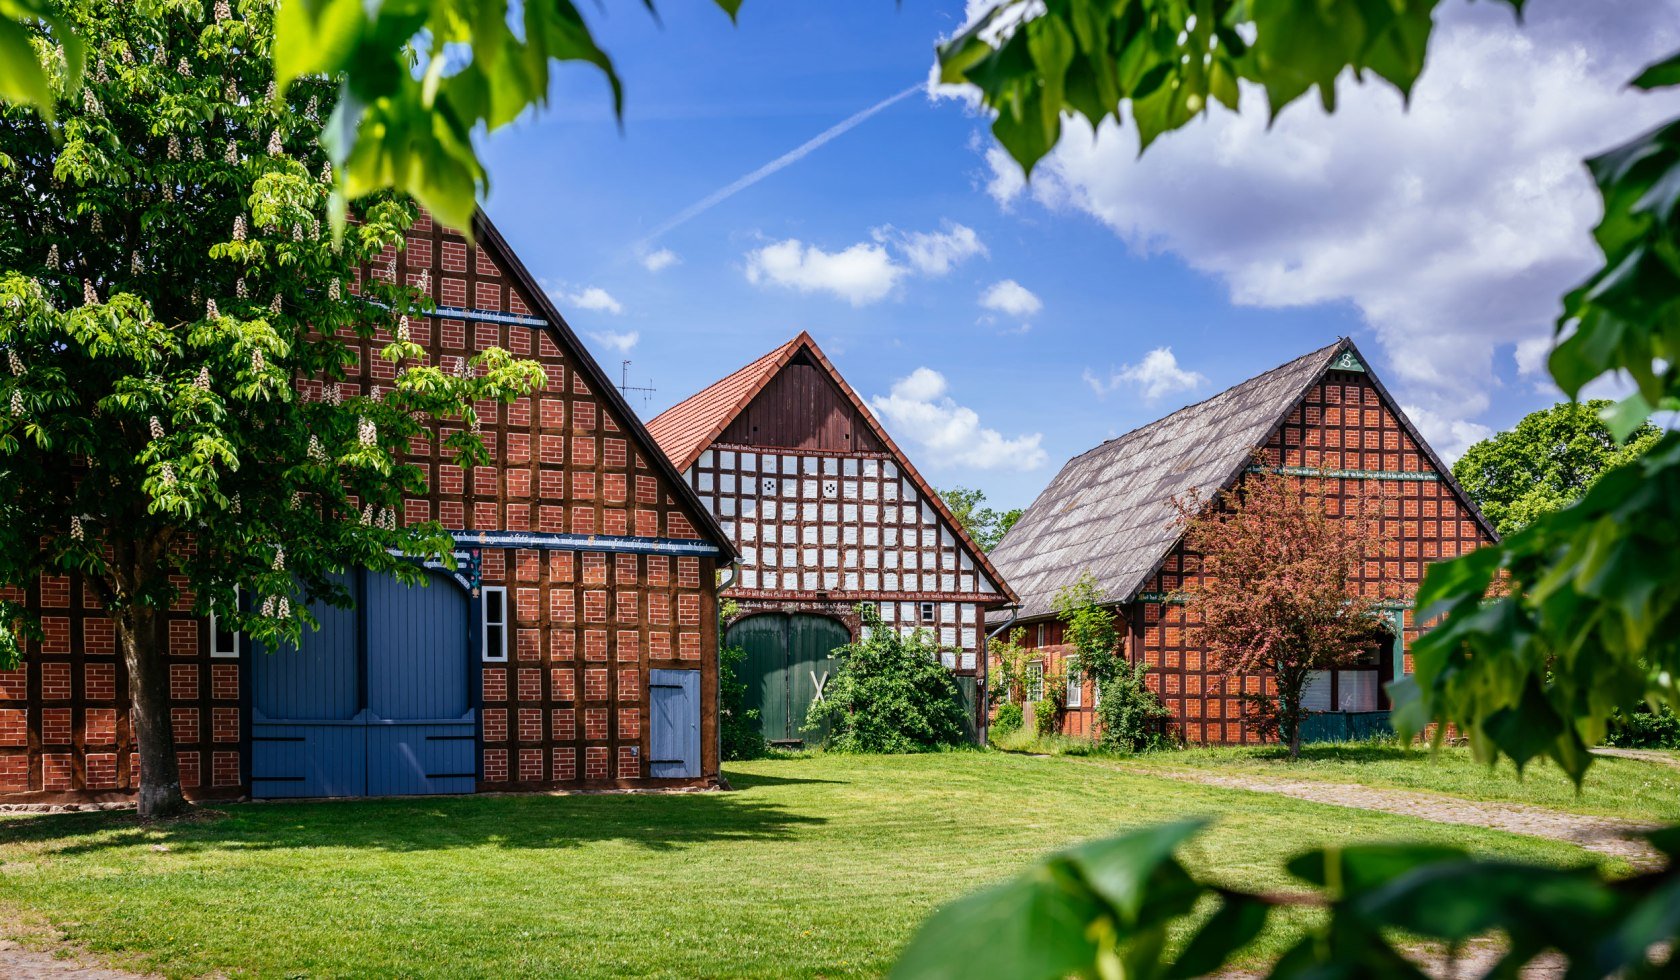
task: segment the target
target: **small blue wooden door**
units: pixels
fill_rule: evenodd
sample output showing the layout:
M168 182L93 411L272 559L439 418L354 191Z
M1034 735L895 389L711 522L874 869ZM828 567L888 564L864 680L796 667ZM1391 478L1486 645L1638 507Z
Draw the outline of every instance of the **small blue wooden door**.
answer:
M694 778L700 776L700 673L696 670L667 670L655 669L650 671L650 746L649 775L654 778Z
M348 610L317 604L311 607L323 628L305 633L298 649L258 650L253 663L252 787L256 797L310 797L472 792L475 780L476 717L472 705L469 642L469 602L463 590L441 574L432 574L427 587L408 587L389 576L362 572L343 579L356 604Z

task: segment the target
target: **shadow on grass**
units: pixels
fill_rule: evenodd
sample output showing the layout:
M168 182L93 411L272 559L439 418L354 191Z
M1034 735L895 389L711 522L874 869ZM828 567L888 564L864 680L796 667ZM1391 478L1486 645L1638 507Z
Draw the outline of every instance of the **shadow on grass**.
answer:
M141 825L131 812L34 815L0 821L0 845L20 845L44 855L71 855L132 847L161 846L177 852L336 848L393 852L419 852L486 847L506 849L568 849L604 842L619 842L654 851L675 851L691 845L722 841L786 840L827 820L731 792L660 795L528 796L389 799L300 803L221 804L224 819ZM745 776L749 784L811 781Z
M1415 761L1428 756L1429 748L1410 746L1393 741L1366 741L1368 742L1310 743L1302 744L1298 762L1322 762L1371 763L1394 761ZM1278 746L1246 750L1245 757L1261 761L1289 763L1287 746Z

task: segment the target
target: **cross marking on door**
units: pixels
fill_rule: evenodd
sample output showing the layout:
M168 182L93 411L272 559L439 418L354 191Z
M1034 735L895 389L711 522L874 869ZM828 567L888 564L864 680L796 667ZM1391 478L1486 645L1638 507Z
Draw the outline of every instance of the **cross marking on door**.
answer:
M814 669L808 671L813 682L816 692L814 700L820 702L824 700L824 689L829 678L829 672L825 671L820 680L816 675Z

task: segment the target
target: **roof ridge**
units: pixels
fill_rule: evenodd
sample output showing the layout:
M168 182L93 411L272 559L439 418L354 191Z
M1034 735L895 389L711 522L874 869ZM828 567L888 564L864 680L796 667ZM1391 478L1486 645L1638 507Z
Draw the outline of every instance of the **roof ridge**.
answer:
M1349 343L1349 338L1341 337L1330 344L1285 362L1263 372L1231 385L1198 401L1181 407L1167 414L1103 441L1090 449L1070 458L1069 463L1096 452L1113 443L1124 440L1136 434L1167 422L1184 413L1203 406L1237 390L1258 383L1302 362Z

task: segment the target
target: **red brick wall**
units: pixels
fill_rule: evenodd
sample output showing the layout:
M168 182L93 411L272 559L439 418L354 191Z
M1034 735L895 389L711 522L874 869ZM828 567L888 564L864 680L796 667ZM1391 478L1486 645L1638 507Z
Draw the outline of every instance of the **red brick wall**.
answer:
M509 663L484 666L483 787L491 788L640 780L648 741L640 723L649 667L693 667L703 670L703 773L715 773L715 632L714 563L709 559L487 549L483 554L483 583L510 589ZM477 405L492 464L466 475L439 451L439 440L413 439L406 460L421 468L431 492L406 499L399 519L411 524L434 519L455 530L536 531L695 539L694 523L648 455L659 450L631 439L628 424L590 388L574 351L562 350L547 329L413 317L410 336L444 366L492 345L541 362L548 378L545 388L510 405ZM126 702L127 675L117 655L111 624L83 584L69 576L45 576L27 586L27 601L44 616L46 640L30 644L23 669L0 673L0 794L56 795L131 790L136 784ZM169 615L172 715L184 788L199 797L242 795L247 789L241 672L247 660L210 659L208 625L192 615L193 597L185 594ZM438 303L535 317L534 304L483 243L475 247L422 215L402 251L388 250L365 275L388 276L389 262L410 285L427 280ZM371 341L343 338L361 350L360 373L340 386L345 395L362 393L395 377L393 367L374 353L391 339L383 331ZM563 710L601 712L607 721L599 730L565 729L552 719ZM304 381L298 388L306 399L324 398L324 384Z
M1277 466L1440 475L1404 429L1366 373L1333 371L1310 390L1263 447L1267 463ZM1275 693L1271 677L1261 674L1230 677L1191 639L1199 616L1190 605L1145 601L1134 606L1137 620L1125 628L1126 619L1120 615L1128 657L1141 657L1153 667L1146 680L1172 714L1172 725L1189 742L1252 744L1260 739L1243 721L1241 693ZM1429 562L1461 555L1492 541L1445 480L1310 479L1303 483L1326 496L1333 514L1342 497L1377 487L1391 499L1380 527L1388 545L1382 559L1368 563L1363 580L1371 596L1413 595ZM1185 590L1197 577L1198 560L1180 544L1141 591L1169 594ZM1074 735L1090 731L1092 694L1087 682L1084 710L1070 712L1063 731ZM1404 613L1404 637L1407 650L1419 634L1410 609ZM1060 664L1059 632L1053 632L1046 668ZM1026 624L1028 646L1038 646L1036 624ZM1411 671L1410 653L1404 656L1404 670Z

